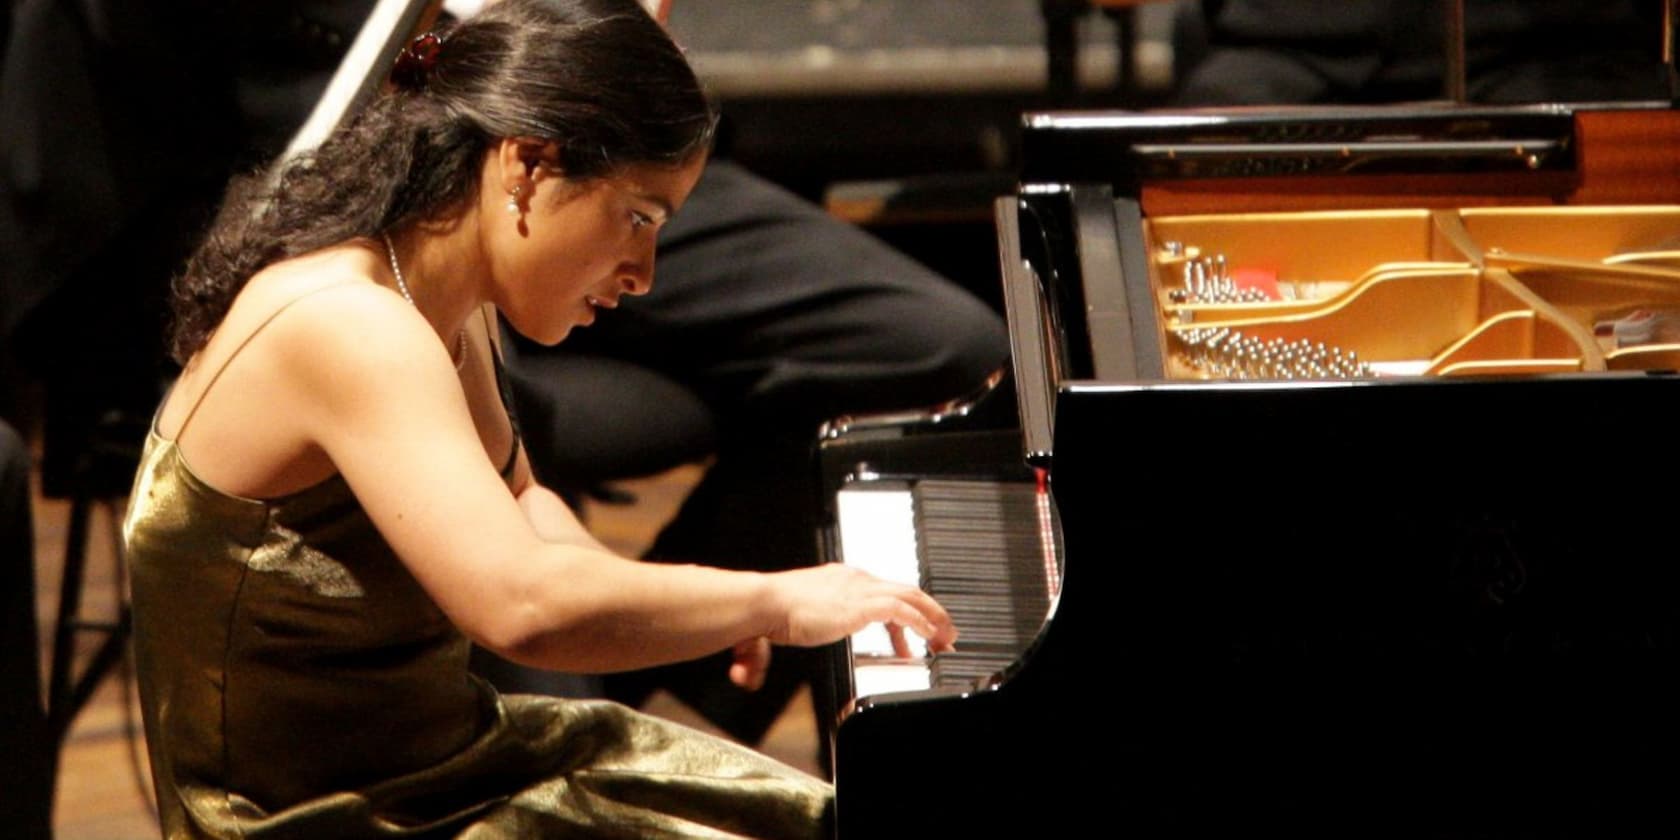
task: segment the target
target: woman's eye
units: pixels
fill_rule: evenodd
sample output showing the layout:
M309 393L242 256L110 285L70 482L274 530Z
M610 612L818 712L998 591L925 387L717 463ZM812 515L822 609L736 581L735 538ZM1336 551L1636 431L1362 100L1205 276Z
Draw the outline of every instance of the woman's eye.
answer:
M637 211L631 211L630 215L632 228L638 230L654 223L652 217Z

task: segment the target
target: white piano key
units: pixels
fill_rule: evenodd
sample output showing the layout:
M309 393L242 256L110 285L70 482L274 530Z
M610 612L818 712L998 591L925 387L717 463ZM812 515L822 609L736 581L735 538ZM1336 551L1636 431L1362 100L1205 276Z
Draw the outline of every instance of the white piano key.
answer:
M888 580L920 587L920 575L912 495L908 486L901 482L861 482L837 493L836 512L841 558L844 563ZM884 626L876 623L853 635L852 649L855 656L877 655L890 656L894 654L889 634ZM926 641L906 630L906 638L913 656L926 657Z
M854 668L854 684L857 697L866 697L897 692L928 690L932 684L931 671L927 663L896 661L889 663L858 663Z

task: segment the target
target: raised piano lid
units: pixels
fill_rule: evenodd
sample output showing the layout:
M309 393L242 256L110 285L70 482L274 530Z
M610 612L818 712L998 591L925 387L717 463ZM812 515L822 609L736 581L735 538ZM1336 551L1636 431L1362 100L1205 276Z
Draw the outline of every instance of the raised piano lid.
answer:
M1672 429L1680 388L1675 376L1601 374L1492 380L1329 383L1312 387L1246 384L1068 385L1061 390L1052 480L1066 536L1066 581L1056 615L1016 672L993 690L956 698L909 698L856 711L838 729L835 752L840 837L982 836L1018 818L1052 835L1084 832L1196 835L1232 831L1322 835L1616 834L1680 829L1671 798L1680 785L1680 688L1680 563L1674 563Z
M1574 168L1574 107L1556 104L1472 107L1443 104L1411 107L1307 106L1258 110L1229 109L1168 112L1029 112L1022 117L1022 183L1112 182L1119 192L1145 180L1166 179L1325 175L1341 173L1414 175L1432 173L1569 171Z
M1038 185L1105 184L1118 196L1138 199L1147 215L1401 206L1468 206L1472 204L1620 204L1673 202L1680 161L1680 113L1667 101L1488 106L1433 104L1371 107L1335 106L1147 112L1028 112L1022 116L1020 181L1025 192Z

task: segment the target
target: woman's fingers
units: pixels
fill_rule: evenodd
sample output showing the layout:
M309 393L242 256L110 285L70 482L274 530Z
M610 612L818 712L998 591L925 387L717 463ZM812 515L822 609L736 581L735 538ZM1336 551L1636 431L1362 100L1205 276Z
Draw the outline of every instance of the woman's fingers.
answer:
M764 637L755 637L737 643L732 650L733 660L729 670L729 678L735 684L749 691L755 691L763 686L771 656L771 645L769 639Z
M947 611L929 594L919 588L906 587L900 594L904 606L914 618L908 625L927 641L931 650L938 652L949 648L957 636L957 632Z
M883 603L886 611L875 619L886 624L896 655L910 656L909 647L903 636L904 629L908 628L926 641L931 652L952 651L957 631L946 610L920 588L895 586Z
M912 654L902 625L890 621L885 624L895 656L902 658L910 658Z
M912 606L928 625L925 629L917 632L926 640L931 651L942 652L953 650L958 633L947 611L931 596L919 589L912 589L908 595Z
M845 565L830 564L779 574L786 611L786 624L772 636L774 642L806 646L825 644L842 639L877 621L902 630L908 629L928 641L930 649L936 652L949 650L958 633L945 609L926 593L915 586L885 580ZM895 649L903 651L897 638L893 639Z

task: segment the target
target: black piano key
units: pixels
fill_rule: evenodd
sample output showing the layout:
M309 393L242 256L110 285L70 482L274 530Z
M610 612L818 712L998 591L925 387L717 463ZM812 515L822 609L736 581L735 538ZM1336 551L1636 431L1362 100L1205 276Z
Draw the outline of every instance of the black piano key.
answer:
M961 634L958 652L934 655L929 671L934 686L965 687L983 681L1013 664L1041 629L1050 601L1045 564L1045 535L1036 487L1030 483L975 480L921 480L912 487L913 512L917 536L917 552L923 586L948 609Z

